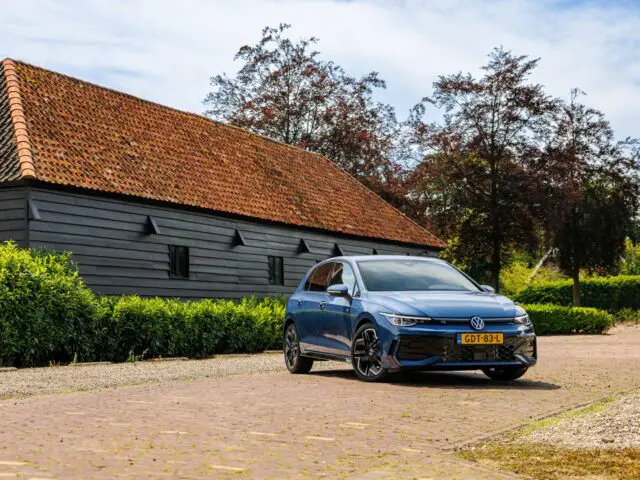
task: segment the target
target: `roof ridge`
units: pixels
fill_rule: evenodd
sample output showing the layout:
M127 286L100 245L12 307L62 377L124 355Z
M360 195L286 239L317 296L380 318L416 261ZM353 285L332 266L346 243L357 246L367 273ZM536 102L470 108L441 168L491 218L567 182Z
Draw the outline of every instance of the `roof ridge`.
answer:
M14 129L14 134L17 147L20 172L20 178L27 179L32 178L36 178L35 168L33 159L31 143L28 135L26 119L21 99L19 82L15 62L7 58L1 62L6 80L10 116Z

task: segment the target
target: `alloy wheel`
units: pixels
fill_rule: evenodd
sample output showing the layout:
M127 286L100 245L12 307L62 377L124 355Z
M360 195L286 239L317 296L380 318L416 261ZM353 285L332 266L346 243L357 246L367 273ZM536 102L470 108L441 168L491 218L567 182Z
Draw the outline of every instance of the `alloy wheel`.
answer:
M355 367L362 376L367 377L377 377L383 370L379 351L380 343L376 330L372 327L360 331L354 342L353 356L355 360Z
M300 353L299 343L296 329L293 324L287 328L285 336L284 348L285 360L289 369L295 368L296 362Z

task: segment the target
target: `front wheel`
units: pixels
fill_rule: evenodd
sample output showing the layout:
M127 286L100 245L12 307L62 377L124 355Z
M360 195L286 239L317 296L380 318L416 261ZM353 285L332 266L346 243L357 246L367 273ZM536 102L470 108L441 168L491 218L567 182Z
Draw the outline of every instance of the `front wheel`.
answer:
M529 367L523 366L521 367L495 367L483 369L483 373L493 380L506 381L510 381L515 380L523 376L527 371Z
M380 351L380 344L376 329L374 325L370 323L366 323L357 330L353 338L351 353L353 367L357 376L360 380L373 382L382 380L388 376L388 370L382 367Z
M290 323L287 327L284 334L283 343L283 347L285 363L289 371L294 374L304 374L309 373L313 365L313 359L301 356L297 330L294 323Z

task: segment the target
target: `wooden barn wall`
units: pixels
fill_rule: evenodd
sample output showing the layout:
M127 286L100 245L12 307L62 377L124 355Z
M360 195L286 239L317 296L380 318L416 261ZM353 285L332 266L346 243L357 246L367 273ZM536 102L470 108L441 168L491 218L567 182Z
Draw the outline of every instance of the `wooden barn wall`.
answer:
M29 221L30 246L71 251L86 284L98 293L192 298L215 297L237 298L251 295L262 296L292 293L308 269L317 262L331 256L336 243L348 254L371 254L375 248L379 254L430 254L420 248L339 236L297 228L228 218L221 216L137 202L33 187L29 193L41 219ZM190 251L190 274L188 279L170 278L169 273L169 245L188 246ZM268 284L268 255L284 257L284 286ZM233 240L236 229L241 232L247 245L233 246ZM148 216L154 217L160 234L149 234ZM299 253L298 249L301 238L311 246L312 253ZM14 216L18 215L20 201L8 200L14 208Z
M27 211L27 189L23 187L17 188L0 188L0 243L9 240L13 240L23 247L27 246L27 225L26 221Z

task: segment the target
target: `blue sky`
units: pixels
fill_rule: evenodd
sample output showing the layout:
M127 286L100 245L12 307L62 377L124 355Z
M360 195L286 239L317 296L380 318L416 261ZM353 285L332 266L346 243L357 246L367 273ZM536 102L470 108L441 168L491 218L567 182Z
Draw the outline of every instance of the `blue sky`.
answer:
M198 113L204 110L201 102L208 90L208 79L213 74L238 70L232 59L239 46L257 41L262 27L284 22L293 24L293 36L318 36L323 57L340 63L352 76L378 70L389 85L380 98L395 105L401 119L415 102L431 92L431 85L438 75L462 70L476 72L493 46L502 45L516 53L543 58L533 80L545 84L550 93L567 98L573 86L588 92L584 101L606 112L619 137L640 136L640 1L523 0L434 0L430 1L294 0L3 0L0 21L0 56L20 59L177 108Z

